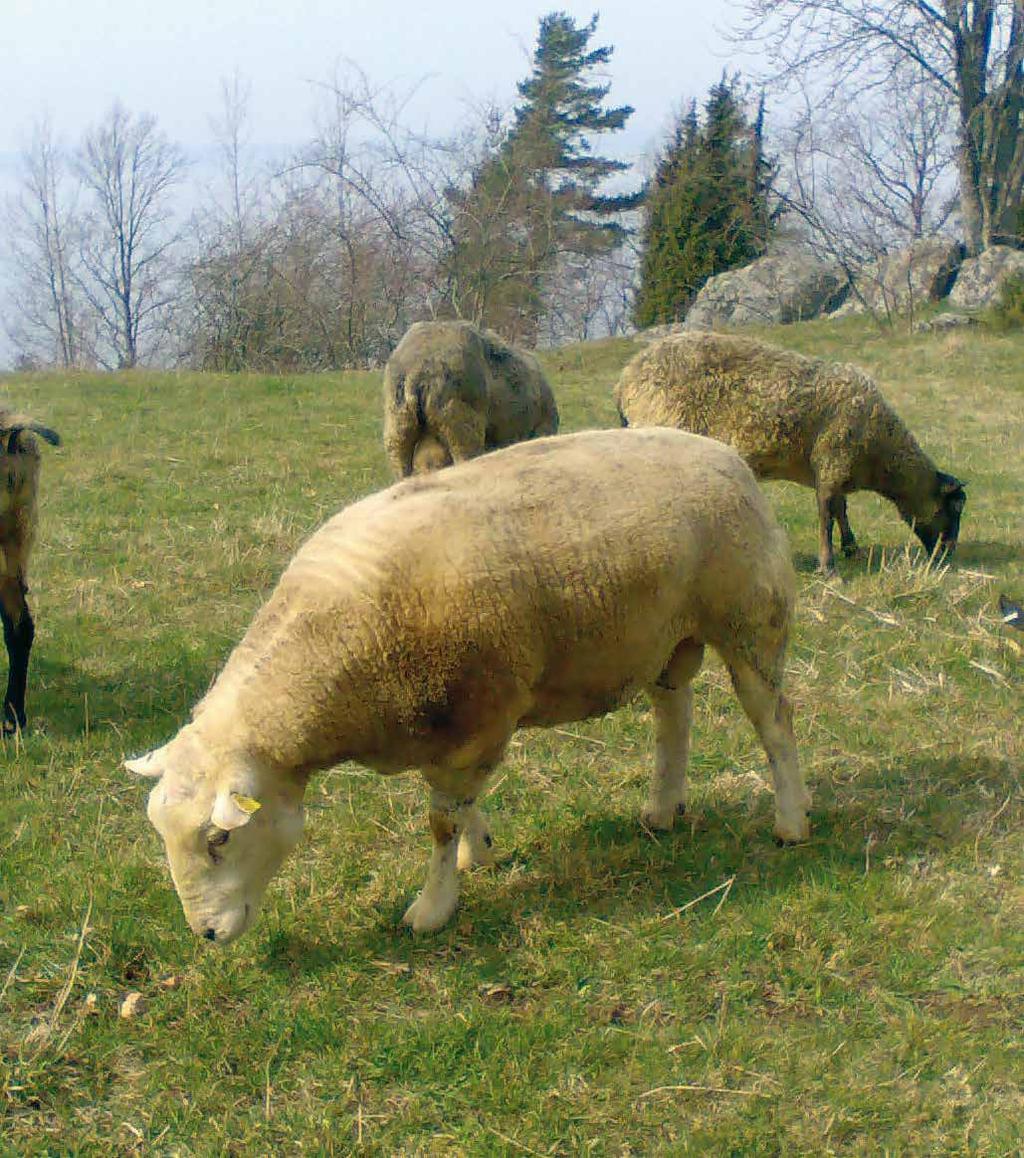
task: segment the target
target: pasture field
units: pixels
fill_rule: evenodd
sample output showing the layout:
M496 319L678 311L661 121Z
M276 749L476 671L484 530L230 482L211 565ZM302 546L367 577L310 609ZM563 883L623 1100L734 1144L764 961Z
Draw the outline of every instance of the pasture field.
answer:
M422 881L429 849L425 793L415 774L389 779L345 765L311 783L306 837L273 886L255 931L222 952L188 933L144 805L149 786L120 771L121 759L167 739L184 720L302 539L336 508L388 481L380 440L379 375L239 376L155 374L7 376L5 394L64 435L65 448L46 452L31 597L38 628L28 699L30 731L0 750L0 1154L1019 1155L1024 1134L1024 654L996 611L999 592L1024 598L1024 334L883 335L854 319L773 330L779 343L858 362L874 375L940 466L968 480L969 500L955 566L925 569L893 507L872 495L853 496L850 513L865 555L839 562L842 582L818 578L812 492L778 484L768 490L790 536L801 588L788 677L803 765L815 798L810 844L776 848L765 758L715 659L698 678L692 769L695 809L674 834L651 838L637 823L654 746L646 703L589 723L518 734L486 804L501 858L496 869L470 874L450 928L416 939L397 922ZM634 345L622 339L546 354L567 430L615 423L609 388ZM127 993L142 995L129 1018L118 1015Z

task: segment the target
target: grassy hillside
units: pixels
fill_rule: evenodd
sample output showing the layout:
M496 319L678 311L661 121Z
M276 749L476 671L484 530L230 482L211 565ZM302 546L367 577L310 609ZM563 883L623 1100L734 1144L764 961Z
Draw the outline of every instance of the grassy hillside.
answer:
M772 337L805 351L855 360L875 375L939 465L969 480L969 497L957 566L932 572L914 564L906 528L882 499L855 495L849 507L865 556L839 563L843 581L826 583L813 573L816 542L812 493L780 484L768 490L790 534L802 588L788 675L803 763L815 797L813 841L795 850L775 848L765 759L715 660L699 678L693 756L694 816L679 832L652 840L636 823L654 747L646 703L591 723L518 735L487 804L502 860L464 882L462 908L445 932L415 939L397 923L421 882L429 849L423 790L415 775L387 780L350 765L317 778L309 791L307 837L274 886L255 932L222 953L188 934L144 805L148 786L120 772L121 758L166 739L185 719L297 545L329 512L388 481L381 448L378 374L278 377L142 374L7 378L6 394L65 435L66 448L47 454L31 597L39 626L29 690L30 733L0 753L0 1152L29 1153L728 1154L1015 1154L1024 1131L1024 932L1022 649L998 620L997 593L1024 596L1021 470L1024 434L1024 335L881 336L853 320L780 329ZM609 389L633 344L615 340L547 355L567 430L616 424ZM127 993L142 994L133 1017L118 1016Z

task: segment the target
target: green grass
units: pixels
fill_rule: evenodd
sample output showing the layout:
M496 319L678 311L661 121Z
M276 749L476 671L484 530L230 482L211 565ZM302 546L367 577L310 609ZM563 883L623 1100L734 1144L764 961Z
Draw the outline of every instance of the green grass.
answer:
M764 758L715 661L699 677L692 774L696 809L678 832L651 840L636 823L654 747L646 704L579 726L518 734L487 805L502 858L496 870L471 874L451 927L416 939L397 923L421 882L429 847L423 791L415 776L387 780L347 765L312 783L306 838L275 884L255 932L222 953L188 934L144 805L147 786L120 771L121 758L167 738L185 719L297 545L329 512L385 483L377 375L9 377L8 396L65 435L65 449L46 453L32 598L39 628L29 691L30 733L0 755L0 1153L755 1154L1018 1154L1024 1130L1024 934L1022 651L998 620L997 593L1024 596L1021 490L1024 414L1024 335L885 335L854 319L774 330L773 338L808 352L854 360L871 370L939 464L970 481L957 566L923 570L893 508L874 496L855 495L849 509L866 556L841 563L842 584L817 579L812 494L780 484L768 490L790 534L802 589L788 671L803 763L815 797L813 841L793 850L774 846ZM614 341L547 354L567 430L616 423L609 389L633 345ZM118 1017L127 992L145 1000L132 1019Z

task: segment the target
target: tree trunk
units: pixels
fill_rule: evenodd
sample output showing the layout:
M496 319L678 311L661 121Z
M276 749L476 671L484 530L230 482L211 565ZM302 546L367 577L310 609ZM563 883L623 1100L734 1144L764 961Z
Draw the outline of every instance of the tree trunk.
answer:
M979 189L979 171L972 143L966 130L961 129L961 138L957 151L957 164L959 176L961 222L968 256L977 256L986 246L983 227L984 217L983 207Z

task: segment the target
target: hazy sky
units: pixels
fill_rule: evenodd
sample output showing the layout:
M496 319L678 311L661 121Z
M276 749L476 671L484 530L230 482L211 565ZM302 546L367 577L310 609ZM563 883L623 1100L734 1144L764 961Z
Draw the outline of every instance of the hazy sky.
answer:
M540 16L556 7L555 2L495 4L480 0L121 0L0 0L0 23L5 47L0 50L0 153L17 152L27 142L34 121L47 110L58 138L74 142L118 97L132 112L152 112L168 135L192 151L210 142L209 118L219 110L220 81L236 72L250 84L254 140L266 145L298 145L310 135L313 85L327 80L344 57L356 61L375 82L397 81L402 88L426 77L415 107L419 123L441 132L463 119L464 105L493 97L504 105L515 99L514 84L527 74ZM701 96L732 60L720 32L736 9L722 0L610 0L602 5L595 44L613 44L611 101L632 104L637 111L616 152L637 156L659 136L671 111L684 97ZM564 3L557 6L584 24L597 4Z

